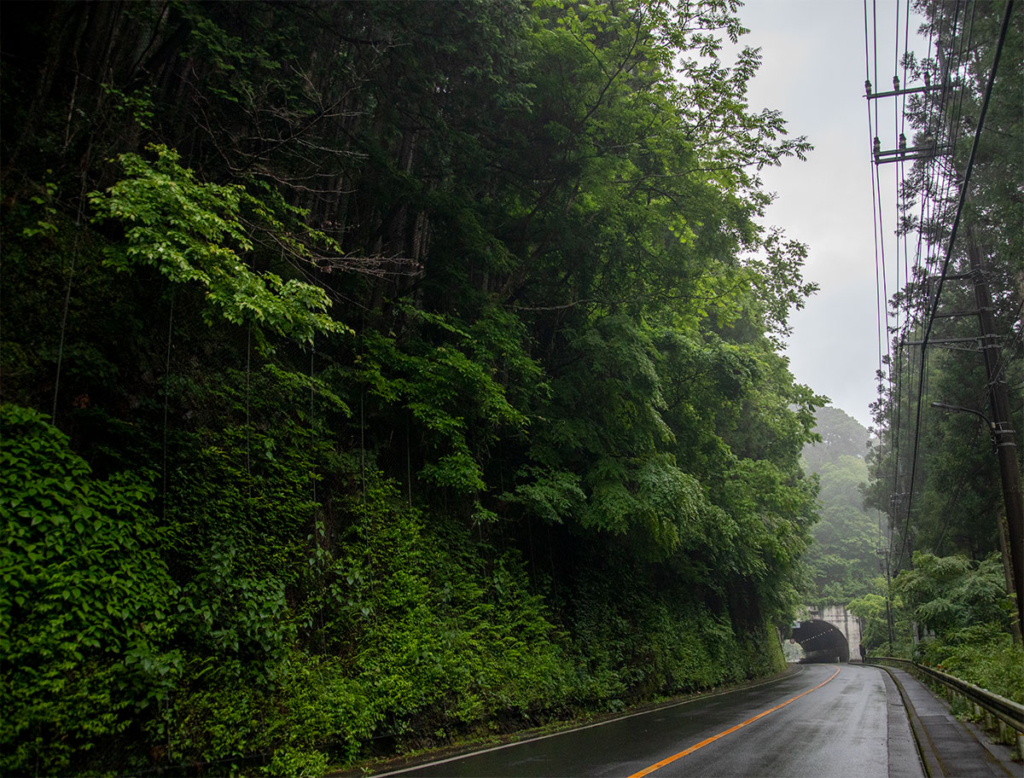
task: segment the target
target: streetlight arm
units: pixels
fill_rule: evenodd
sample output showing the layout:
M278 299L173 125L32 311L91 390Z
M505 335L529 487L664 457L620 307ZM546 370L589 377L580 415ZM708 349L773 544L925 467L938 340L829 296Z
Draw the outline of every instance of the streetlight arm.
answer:
M944 403L932 402L930 406L954 412L962 412L974 415L982 419L991 430L995 431L995 425L982 413L976 410Z

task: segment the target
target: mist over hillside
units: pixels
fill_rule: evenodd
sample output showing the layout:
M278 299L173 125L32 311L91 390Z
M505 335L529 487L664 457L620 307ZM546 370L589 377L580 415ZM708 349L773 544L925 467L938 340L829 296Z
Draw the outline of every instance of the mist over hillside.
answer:
M870 580L879 574L876 551L879 546L879 519L866 513L862 486L868 482L868 468L865 460L871 438L870 432L842 409L824 406L816 412L817 430L823 441L805 445L802 456L805 472L819 477L820 520L813 529L813 543L804 558L808 574L806 594L811 601L843 604L870 591Z

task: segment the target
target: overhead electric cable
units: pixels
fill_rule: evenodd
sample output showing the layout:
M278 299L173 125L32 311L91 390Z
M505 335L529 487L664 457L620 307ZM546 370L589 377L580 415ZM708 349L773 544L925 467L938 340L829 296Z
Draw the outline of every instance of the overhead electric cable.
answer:
M939 33L940 43L946 39L950 40L951 56L940 62L944 74L957 73L960 81L959 71L964 61L963 53L966 35L957 35L961 4L958 0L951 14L947 14L939 23ZM939 209L946 210L945 205L955 179L952 169L943 170L940 177L940 165L931 164L925 182L924 199L930 199L932 207L930 220L936 229L940 222ZM950 116L938 124L936 133L942 140L936 144L938 148L954 148L959 139L960 123L959 111L950 111ZM945 117L947 103L951 94L950 85L955 81L951 75L945 75L942 80L939 115ZM919 422L915 425L915 453L911 467L912 481L916 481L916 443L921 433L921 426ZM898 420L902 415L902 381L897 382L897 409L895 415ZM902 424L897 422L895 426L895 438L894 445L901 449L899 442L902 430ZM918 400L926 394L924 374L919 386ZM927 371L927 361L922 348L921 361L921 371ZM905 528L909 528L910 514L910 500L907 504L908 511L905 521ZM902 450L897 453L897 460L895 467L898 472ZM943 35L943 22L948 22L948 35ZM910 369L913 375L913 365L916 354L912 352ZM932 25L929 42L929 54L931 49L931 34L935 33ZM907 494L914 489L912 485L907 487ZM955 129L956 133L951 135L951 128ZM931 235L928 243L931 245ZM954 60L958 63L953 65Z
M879 230L877 218L878 208L877 209L875 179L877 167L872 160L871 167L871 174L872 208L876 285L876 319L878 331L878 374L882 375L882 341L883 325L881 317L882 310L879 255ZM864 40L865 62L865 78L866 84L871 82L870 56L870 42L868 26L868 15L867 0L863 0L864 6ZM873 142L871 101L867 99L868 144L870 149L874 148ZM881 452L882 438L880 437L880 456Z
M906 308L906 318L902 318L901 301L897 297L895 307L896 318L895 347L889 368L891 376L895 370L895 385L892 389L893 395L891 402L893 419L892 430L897 431L901 427L903 383L902 354L905 345L910 314L909 295L911 291L909 269L908 221L906 217L909 207L907 202L906 161L901 159L897 166L896 192L897 212L896 265L896 293L904 292L902 306ZM905 91L894 103L894 132L900 147L906 146L906 113L907 97ZM907 88L909 37L910 0L907 1L903 62L902 87ZM896 7L894 59L894 81L901 59L899 52L900 6L898 1ZM893 484L898 484L900 455L898 433L894 431L894 443ZM903 281L900 280L900 232L903 239Z
M880 174L877 155L880 147L879 134L879 107L875 106L873 133L871 105L872 101L867 100L869 140L876 155L871 168L873 232L874 236L876 287L876 314L878 333L878 370L879 390L878 419L880 423L885 421L890 429L890 450L898 451L897 437L891 412L894 397L893 380L893 363L889 342L890 328L887 264L885 259L884 210ZM872 73L869 52L873 54L873 82L878 87L878 17L877 0L872 1L872 35L869 42L867 4L864 0L865 56L866 85L870 87ZM893 473L893 490L898 491L897 472ZM894 468L898 467L898 453L893 457ZM882 439L880 435L879 455L881 460ZM899 259L897 243L897 285ZM897 45L898 49L898 8L897 4ZM889 419L885 419L886 408L890 411ZM888 369L888 374L883 369L883 363ZM899 89L894 82L894 89Z
M940 18L936 50L940 63L941 85L940 98L933 135L937 148L949 149L951 153L936 158L935 177L930 191L932 202L931 227L936 239L940 241L941 223L947 210L946 204L956 177L952 152L959 137L959 114L955 115L950 106L956 80L953 74L959 71L959 64L954 69L954 62L962 62L962 54L956 50L957 32L960 17L961 1L957 0L951 12ZM929 266L938 260L938 256L931 256ZM948 56L943 57L943 49L948 46ZM944 24L948 29L943 32Z
M1014 0L1007 0L1000 33L994 53L993 63L985 91L970 153L961 187L956 212L951 231L941 274L938 279L937 288L926 327L922 344L922 354L925 354L936 314L944 280L953 256L953 252L963 208L969 189L970 181L999 63L1006 38ZM924 385L926 360L922 360L921 374L919 380L921 388L917 399L916 424L906 519L903 540L896 567L901 563L906 549L906 531L909 527L909 522L914 494L914 485L917 467Z

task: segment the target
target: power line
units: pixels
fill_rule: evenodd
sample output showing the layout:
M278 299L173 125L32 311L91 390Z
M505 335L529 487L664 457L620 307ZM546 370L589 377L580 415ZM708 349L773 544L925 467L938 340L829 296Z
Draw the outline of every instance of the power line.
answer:
M905 300L908 318L904 325L899 297L894 297L895 311L889 311L888 262L885 255L884 220L885 207L883 201L881 180L878 168L883 156L892 155L892 161L899 161L898 176L894 181L897 219L895 266L896 290L902 289L909 281L909 270L907 238L907 224L899 219L899 214L907 212L905 162L906 143L904 134L908 80L906 76L909 60L909 25L910 9L908 0L905 27L905 41L903 61L903 91L897 75L901 58L899 52L899 4L896 8L893 93L880 93L877 97L894 96L902 98L903 124L901 128L900 101L894 101L894 133L898 140L897 150L880 154L878 131L880 113L876 107L874 117L874 134L875 164L872 174L872 194L876 260L876 301L879 337L879 363L880 397L888 396L890 445L893 468L893 491L899 493L900 465L903 458L901 444L903 383L901 365L901 353L909 326L909 318L912 310L909 298ZM875 32L874 40L869 42L867 6L864 2L866 90L871 101L871 50L874 54L876 84L878 79L877 4L873 2L872 19ZM901 285L899 232L903 232L903 280ZM925 87L914 89L914 93L931 91L927 79ZM890 345L890 332L895 335L895 357ZM885 399L879 399L879 414L886 407ZM870 104L868 110L869 134L872 128ZM888 368L888 375L882 369L883 360ZM884 359L881 338L885 337ZM882 395L886 380L889 390Z
M883 199L877 165L879 161L877 131L875 137L876 163L872 178L872 208L876 245L876 301L879 335L879 378L884 381L881 337L885 326L891 449L894 493L900 494L899 475L904 454L901 443L904 384L903 350L915 320L926 324L929 336L941 294L941 285L935 295L918 296L910 279L908 234L913 224L909 205L905 161L897 152L887 152L899 163L896 202L898 221L895 262L896 284L901 296L894 297L895 312L889 313L888 264L885 254ZM939 91L938 108L931 113L945 119L936 121L930 133L925 119L925 138L931 135L936 149L955 149L964 130L962 117L969 74L967 53L972 49L976 3L969 14L960 1L928 25L928 55L922 66L926 87L910 89L907 74L911 58L909 54L909 8L904 18L903 91L894 75L894 92L877 96L899 96L903 107L901 125L899 105L894 103L895 129L901 149L904 144L908 94L924 93L917 103L924 112L934 91ZM920 211L917 224L918 238L914 261L914 278L926 279L935 260L932 248L943 231L939 226L948 217L950 194L956 182L956 172L951 156L923 166L915 176L921 186ZM878 54L877 5L873 2L874 41L870 41L866 0L864 4L866 86L870 100L871 51L874 55L876 83ZM915 439L910 484L903 496L909 495L916 481L917 455L922 428L920 413L915 420ZM919 407L926 393L927 359L922 348L918 398ZM938 53L939 86L929 90L928 72L934 69L933 43ZM899 6L896 13L895 69L899 69ZM911 506L908 500L900 562L905 552ZM909 351L909 373L913 375L917 353ZM892 330L895 355L889 350L890 320L896 320ZM877 130L880 115L876 107L873 124ZM903 238L903 260L901 268L899 236ZM895 523L901 504L896 503L893 510ZM918 316L919 299L927 316ZM872 114L868 105L868 127L872 130ZM879 414L883 413L885 399L879 401ZM948 259L940 279L945 279ZM942 57L943 46L950 54ZM952 88L959 84L959 96Z
M1014 0L1008 0L1006 7L999 37L995 49L993 63L984 95L971 149L960 192L941 274L938 279L937 289L928 319L922 344L922 354L926 352L941 295L942 287L950 265L963 209L969 189L970 181L1000 59L1007 33ZM916 470L917 470L926 360L922 359L922 365L918 383L922 390L918 392L916 415L916 424L907 510L902 544L896 567L898 568L905 553L914 493Z
M882 340L883 325L881 317L882 306L881 299L879 252L879 228L877 218L878 211L876 199L876 190L875 181L877 174L877 166L872 164L871 171L872 212L874 244L876 287L876 320L878 332L878 376L882 374ZM867 0L864 0L864 41L865 63L865 87L870 92L871 77L870 60L870 43L868 27L868 13ZM866 102L869 149L876 134L872 132L871 101ZM880 435L879 442L880 450L879 455L881 459L882 439Z

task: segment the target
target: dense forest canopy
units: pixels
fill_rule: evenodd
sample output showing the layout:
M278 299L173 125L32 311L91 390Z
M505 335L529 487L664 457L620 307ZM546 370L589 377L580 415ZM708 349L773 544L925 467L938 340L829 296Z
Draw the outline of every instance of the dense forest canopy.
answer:
M915 262L889 303L892 322L875 413L877 440L868 458L871 477L867 503L886 517L885 561L891 586L884 579L851 606L867 620L866 642L889 651L915 653L975 682L1024 701L1024 668L1012 557L1023 553L1024 516L1007 509L1003 486L1021 473L1020 435L1024 425L1024 347L1021 312L1024 304L1024 124L1020 99L1024 82L1024 15L1004 1L966 4L923 0L915 4L925 20L921 31L932 42L928 57L906 57L904 86L933 85L908 97L906 114L908 145L930 150L904 170L900 194L899 235L918 250ZM1008 478L1001 478L1000 449L1015 451L1002 460Z
M960 553L978 561L1000 547L998 517L1003 511L998 459L993 454L985 421L993 418L989 397L998 384L1006 395L1009 417L1003 421L1017 430L1022 430L1021 281L1024 276L1024 201L1020 195L1024 171L1024 125L1019 104L1023 79L1024 19L1012 12L1003 31L1005 3L982 4L969 16L947 3L920 3L926 21L923 30L936 41L932 58L907 60L909 76L917 83L948 84L948 91L924 92L910 99L907 120L918 143L937 138L949 151L907 167L899 229L924 247L905 287L895 293L890 304L900 315L901 328L891 332L886 381L875 411L880 443L873 455L873 504L890 516L894 540L893 569L909 565L915 551L939 554ZM978 310L988 313L992 332L985 333ZM988 288L989 301L980 300L977 279ZM928 329L932 341L925 354L919 345ZM992 81L996 49L1003 51ZM983 104L985 123L978 133ZM990 348L980 348L979 334Z
M5 774L106 773L162 768L181 773L315 775L368 754L436 743L485 725L508 727L768 673L783 661L774 625L787 623L815 510L815 487L799 467L822 398L794 381L778 348L811 286L800 277L807 249L761 221L769 201L758 171L809 151L774 111L751 112L744 95L760 56L748 48L724 63L721 45L742 35L734 0L367 2L8 2L2 8L2 436L2 768Z

